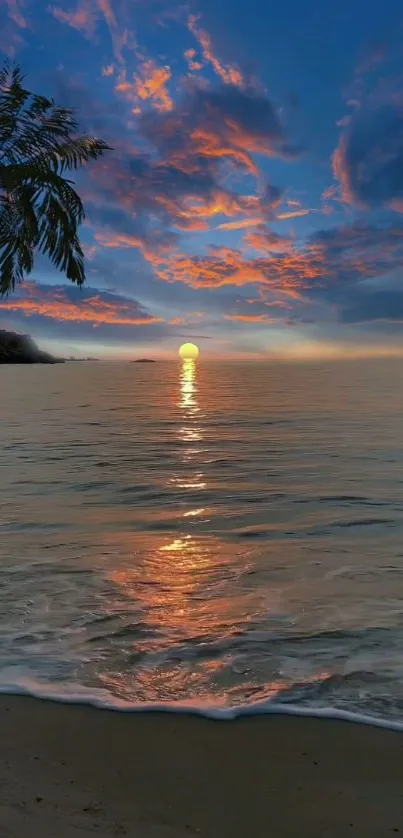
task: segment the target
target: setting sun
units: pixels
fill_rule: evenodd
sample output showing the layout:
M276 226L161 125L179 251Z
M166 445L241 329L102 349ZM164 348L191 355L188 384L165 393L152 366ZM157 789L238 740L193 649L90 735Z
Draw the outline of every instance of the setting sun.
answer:
M180 357L184 360L191 360L196 361L199 355L199 349L196 344L190 343L184 343L179 349L179 353Z

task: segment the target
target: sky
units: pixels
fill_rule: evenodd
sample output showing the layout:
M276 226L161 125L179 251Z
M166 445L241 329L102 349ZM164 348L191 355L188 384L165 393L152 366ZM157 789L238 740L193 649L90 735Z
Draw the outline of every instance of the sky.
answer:
M86 286L79 290L39 255L29 279L14 294L0 300L0 327L31 334L40 345L62 355L120 358L173 356L183 341L196 341L205 357L320 359L403 354L403 12L401 0L338 0L337 4L314 0L193 0L183 3L166 0L4 0L0 5L1 48L23 68L27 88L76 109L82 131L101 137L114 149L73 177L87 213L80 233L86 256Z

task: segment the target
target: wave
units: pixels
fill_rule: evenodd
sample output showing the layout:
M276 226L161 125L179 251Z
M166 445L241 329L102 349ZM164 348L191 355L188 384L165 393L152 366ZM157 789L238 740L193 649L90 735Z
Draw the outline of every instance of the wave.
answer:
M188 702L134 703L120 699L101 689L90 689L83 686L66 687L60 688L54 684L48 687L30 679L22 678L17 682L6 684L0 684L0 694L10 696L24 696L59 703L93 707L97 709L129 713L173 713L181 715L191 715L215 720L230 721L245 717L271 715L280 715L337 720L367 725L395 731L403 732L403 721L388 719L332 707L311 707L268 700L228 707L217 704L199 704Z

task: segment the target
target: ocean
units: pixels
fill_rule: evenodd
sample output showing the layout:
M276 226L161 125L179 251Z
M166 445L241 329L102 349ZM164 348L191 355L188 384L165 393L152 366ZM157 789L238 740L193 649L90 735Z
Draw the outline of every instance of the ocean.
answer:
M0 430L0 690L93 702L117 708L169 707L232 715L257 709L367 716L391 724L403 723L403 367L398 359L318 363L245 362L69 363L60 366L0 367L2 406Z

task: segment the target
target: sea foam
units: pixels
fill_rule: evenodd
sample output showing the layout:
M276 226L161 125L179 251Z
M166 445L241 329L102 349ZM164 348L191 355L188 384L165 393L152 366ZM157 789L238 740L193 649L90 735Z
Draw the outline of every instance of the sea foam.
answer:
M244 717L271 715L280 715L337 720L368 725L395 731L403 731L403 722L390 719L384 719L331 707L307 707L266 700L254 703L228 707L218 704L198 704L189 702L133 703L114 696L102 689L92 690L83 686L59 687L53 683L48 685L22 677L17 683L7 684L0 684L0 694L12 696L23 696L65 704L90 706L102 710L130 713L170 713L196 716L214 720L231 721Z

